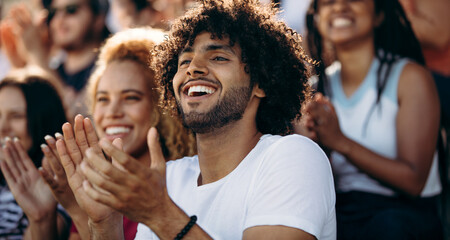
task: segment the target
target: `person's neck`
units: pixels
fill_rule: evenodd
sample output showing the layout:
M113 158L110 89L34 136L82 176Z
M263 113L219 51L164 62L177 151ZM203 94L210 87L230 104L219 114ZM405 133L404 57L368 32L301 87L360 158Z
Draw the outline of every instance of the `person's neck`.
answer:
M67 73L72 74L76 73L82 70L91 64L96 58L98 54L97 54L96 50L100 45L100 43L92 42L93 43L88 43L79 48L75 49L66 50L66 54L67 54L66 58L64 62L64 69Z
M362 41L364 42L353 43L348 45L342 46L336 46L336 54L337 58L341 64L341 79L344 90L346 95L348 96L352 95L363 81L369 70L375 55L374 45L373 41Z
M199 185L203 185L209 183L214 182L224 177L234 170L240 163L256 145L263 134L257 130L255 120L253 117L253 121L247 120L244 116L244 118L207 134L196 134L198 154L198 156L201 174L199 178Z

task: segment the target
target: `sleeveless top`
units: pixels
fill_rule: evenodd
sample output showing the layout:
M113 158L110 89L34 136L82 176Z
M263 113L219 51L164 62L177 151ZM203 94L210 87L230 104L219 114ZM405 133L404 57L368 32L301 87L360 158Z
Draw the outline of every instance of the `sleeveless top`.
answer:
M379 64L379 60L375 57L364 80L352 96L348 97L344 93L341 80L341 67L339 62L336 62L327 68L326 73L330 82L331 100L336 110L341 130L346 136L372 151L378 154L391 159L396 159L397 155L396 121L398 109L398 103L397 92L399 79L404 66L410 61L406 59L397 60L392 67L379 103L375 106L377 95L377 71ZM332 152L330 157L335 178L337 192L359 191L373 193L388 196L395 196L396 192L391 188L378 181L359 169L347 160L344 156L337 152ZM429 175L424 188L421 194L422 197L428 197L436 195L441 192L441 184L439 179L437 153L435 152Z

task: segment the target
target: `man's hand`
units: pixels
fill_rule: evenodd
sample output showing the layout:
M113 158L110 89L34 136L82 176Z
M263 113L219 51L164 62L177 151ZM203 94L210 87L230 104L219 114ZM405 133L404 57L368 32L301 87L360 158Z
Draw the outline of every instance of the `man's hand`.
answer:
M150 169L106 140L101 140L100 145L107 155L112 156L113 163L106 161L96 154L95 149L89 149L86 153L85 161L81 166L86 179L83 185L85 191L92 199L109 206L123 213L130 219L137 222L145 222L152 221L164 215L165 210L172 202L167 194L165 172L165 160L158 140L159 138L156 129L151 128L148 135L148 140L151 158L151 162ZM114 144L121 142L121 140L115 139Z

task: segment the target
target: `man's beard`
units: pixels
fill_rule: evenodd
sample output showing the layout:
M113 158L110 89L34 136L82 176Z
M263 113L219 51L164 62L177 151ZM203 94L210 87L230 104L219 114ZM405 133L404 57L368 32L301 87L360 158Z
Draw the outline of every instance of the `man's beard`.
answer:
M251 96L252 88L248 85L247 87L231 88L229 92L209 111L205 113L192 112L188 113L184 112L179 101L177 103L179 111L183 120L183 124L194 132L200 134L209 133L226 125L239 120L242 119L243 115Z

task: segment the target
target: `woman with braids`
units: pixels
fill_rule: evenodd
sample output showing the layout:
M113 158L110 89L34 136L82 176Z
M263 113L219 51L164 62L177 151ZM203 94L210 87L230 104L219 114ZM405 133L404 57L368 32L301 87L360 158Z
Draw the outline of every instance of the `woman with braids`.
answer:
M336 182L338 239L442 239L442 233L436 207L436 197L441 191L435 154L439 123L439 102L436 89L430 74L424 68L419 44L397 0L314 0L311 5L307 15L308 43L312 57L318 61L314 69L318 77L317 88L318 92L305 108L306 134L330 151L330 157Z
M160 141L165 159L170 160L195 154L195 143L193 135L188 133L180 121L163 112L158 105L159 95L154 78L154 72L148 67L151 51L155 44L163 40L164 35L162 31L145 28L134 28L117 33L107 41L101 49L96 69L90 78L88 88L89 104L98 137L112 141L117 138L121 138L123 142L123 150L134 157L146 167L150 164L149 150L147 146L147 132L152 127L156 127L160 135ZM72 180L83 177L76 172L66 171L66 176L58 158L62 159L65 152L73 153L72 146L81 151L79 156L84 155L83 149L88 148L78 141L76 145L65 144L68 138L79 137L79 128L88 127L93 131L93 127L89 119L79 115L75 117L74 131L69 123L63 125L64 140L57 140L47 135L46 157L51 163L49 171L61 174L56 178L46 178L58 201L66 208L76 227L71 230L70 239L89 239L89 232L86 212L104 207L83 202L83 195L75 199L72 192L76 192L79 186ZM137 228L137 223L124 218L123 223L125 240L134 239ZM98 140L94 133L92 139Z

